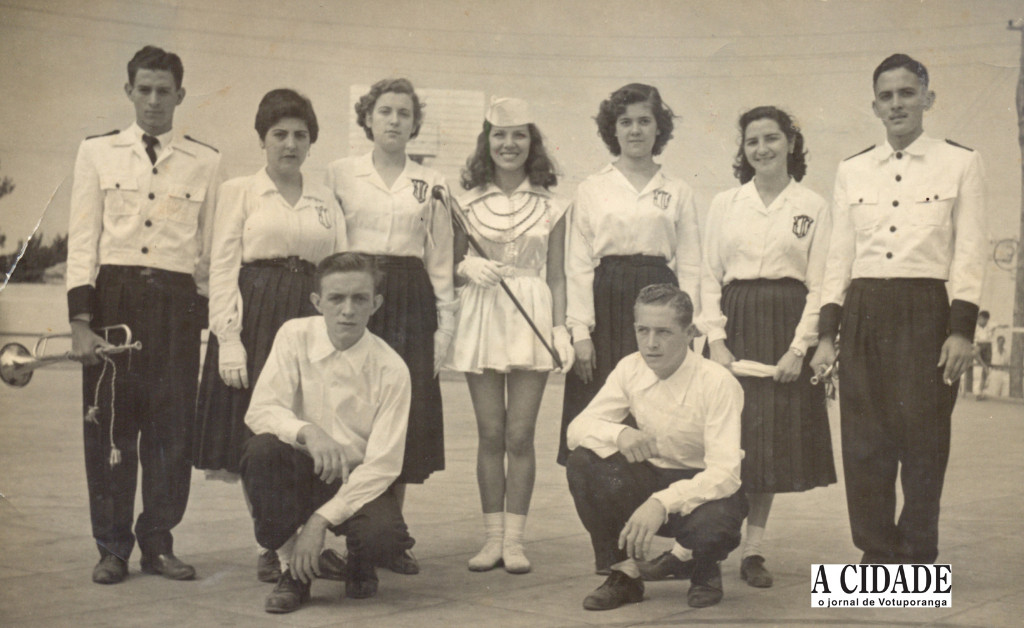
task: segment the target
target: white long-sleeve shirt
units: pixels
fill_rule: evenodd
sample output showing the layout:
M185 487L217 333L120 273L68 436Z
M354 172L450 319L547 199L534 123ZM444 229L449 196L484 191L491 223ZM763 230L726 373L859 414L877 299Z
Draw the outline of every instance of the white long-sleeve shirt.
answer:
M598 173L590 176L578 187L567 237L566 271L567 279L567 325L575 342L589 337L595 323L593 292L594 271L603 256L639 254L664 257L676 274L681 289L689 294L694 303L695 311L699 311L699 291L701 255L699 228L692 190L685 182L659 170L643 189L639 192L614 165L608 165Z
M966 302L974 312L965 316L955 302L951 317L952 329L972 338L984 276L987 239L985 232L985 190L984 171L980 155L972 150L923 134L907 148L897 151L887 142L845 160L837 171L833 200L833 227L821 303L842 306L850 280L860 278L929 278L947 281L950 300ZM822 334L834 334L835 329L822 329Z
M210 328L222 346L240 342L243 314L238 279L241 264L256 260L296 256L313 264L319 263L324 257L347 249L345 220L332 193L327 188L304 177L302 194L295 206L290 206L262 167L257 173L229 180L220 186L214 223L210 277Z
M723 286L734 280L793 278L803 282L808 288L806 304L790 346L803 352L818 342L817 325L820 307L820 294L831 230L831 215L826 201L819 195L792 179L789 184L769 206L765 207L753 181L717 195L711 205L705 234L701 295L702 314L698 325L707 334L709 342L726 338L726 318L721 309L721 294Z
M100 266L105 264L150 267L193 275L200 295L208 296L209 262L217 188L220 182L220 155L212 148L191 138L170 133L158 136L157 162L151 163L142 140L143 130L134 124L125 130L87 139L81 143L75 163L70 209L67 278L70 316L90 312L91 295Z
M609 376L605 384L584 411L568 426L568 448L585 447L605 458L619 451L615 441L625 426L621 423L630 413L635 417L640 430L656 437L659 456L649 461L657 467L675 469L702 469L693 478L679 481L652 495L661 502L668 513L688 514L701 504L730 496L741 486L740 471L743 452L740 446L740 418L744 397L740 383L723 367L689 350L681 366L663 381L647 366L639 352L623 358Z
M290 320L280 328L263 371L255 387L245 421L255 434L269 433L295 448L298 432L308 424L315 424L343 446L349 470L349 481L316 512L335 525L345 521L363 506L383 493L399 475L402 468L410 404L411 388L409 371L401 357L382 340L367 330L353 346L344 351L337 350L331 342L322 315Z
M389 189L374 166L371 152L364 155L336 160L327 167L326 183L340 204L347 223L349 249L375 255L409 256L422 259L434 290L439 312L452 312L457 306L453 278L453 233L451 219L440 204L432 201L431 194L434 186L446 184L440 173L406 158L405 168ZM451 317L442 316L440 323L450 324Z

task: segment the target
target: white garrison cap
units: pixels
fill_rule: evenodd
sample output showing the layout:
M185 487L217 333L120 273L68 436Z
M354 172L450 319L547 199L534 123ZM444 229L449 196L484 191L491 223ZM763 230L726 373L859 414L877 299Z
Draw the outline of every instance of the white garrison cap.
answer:
M505 127L524 125L532 122L529 105L525 100L517 98L504 98L492 96L489 108L485 119L494 126Z

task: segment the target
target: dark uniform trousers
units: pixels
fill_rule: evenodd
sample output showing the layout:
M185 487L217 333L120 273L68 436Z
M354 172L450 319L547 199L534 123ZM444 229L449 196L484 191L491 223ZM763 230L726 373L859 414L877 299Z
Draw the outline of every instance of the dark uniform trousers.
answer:
M942 382L943 369L937 367L942 346L949 334L950 307L943 281L931 279L856 279L851 282L844 306L840 338L840 403L843 458L848 507L854 544L863 551L863 563L933 563L938 554L939 505L950 446L951 416L958 388ZM896 501L895 483L899 467L904 503L898 522L894 522Z
M328 485L315 474L313 461L308 455L281 441L273 434L258 434L244 444L240 466L243 485L252 509L256 539L260 546L273 550L279 549L309 518L314 512L333 497L342 486L340 479ZM336 535L345 535L352 567L381 564L414 545L394 494L388 490L364 505L345 521L329 528Z
M83 405L87 418L90 406L97 405L96 422L84 421L85 458L93 534L102 555L112 553L127 560L137 540L144 555L168 554L173 550L171 529L181 521L188 501L191 475L191 441L194 421L200 350L200 335L205 317L192 275L144 267L103 265L96 279L97 307L92 327L127 324L143 349L112 355L112 362L83 367ZM142 466L142 511L131 533L139 462ZM112 334L109 341L119 344L124 336ZM112 457L112 440L119 452Z
M630 463L620 452L603 459L586 447L577 447L570 455L567 462L568 484L581 520L590 534L598 565L614 564L627 559L626 549L618 549L618 538L629 517L654 493L664 489L676 481L691 478L701 471L693 469L662 469L648 462ZM742 489L730 496L701 504L688 515L670 514L667 521L656 533L661 536L674 538L683 547L691 549L697 562L715 562L723 560L741 543L741 524L748 513L748 504Z

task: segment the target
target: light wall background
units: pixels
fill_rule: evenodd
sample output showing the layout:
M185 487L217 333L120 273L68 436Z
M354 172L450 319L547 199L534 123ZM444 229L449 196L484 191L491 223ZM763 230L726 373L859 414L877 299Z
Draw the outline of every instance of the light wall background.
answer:
M989 186L988 232L993 242L1019 235L1021 170L1014 99L1019 70L1021 33L1007 30L1007 19L1024 16L1020 0L925 1L881 0L718 0L558 0L294 0L287 2L260 0L0 0L0 175L13 178L16 192L0 201L0 231L7 235L7 252L29 234L66 232L70 179L76 147L83 137L130 125L133 111L123 92L126 62L139 47L152 42L183 57L187 97L175 116L176 127L221 149L226 176L249 174L265 163L252 125L258 100L268 90L286 85L311 97L321 123L321 135L305 166L306 175L319 179L330 160L368 150L368 143L350 131L354 85L368 85L381 78L404 76L425 90L451 90L528 98L563 174L557 192L570 197L578 183L610 160L592 121L600 101L623 84L635 81L655 83L680 119L662 160L667 170L692 182L702 219L714 194L735 184L730 166L737 147L736 119L742 111L760 104L776 104L796 115L802 124L810 152L807 185L829 198L837 163L885 137L871 110L871 72L885 56L901 50L925 62L939 100L926 118L926 131L979 150L985 159ZM990 263L982 304L1001 323L1012 319L1013 276ZM441 169L454 180L461 158L447 158ZM482 105L470 127L482 120Z

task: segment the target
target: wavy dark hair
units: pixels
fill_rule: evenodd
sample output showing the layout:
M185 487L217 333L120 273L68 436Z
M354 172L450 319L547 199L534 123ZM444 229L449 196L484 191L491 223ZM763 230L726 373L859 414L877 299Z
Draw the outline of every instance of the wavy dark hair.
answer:
M266 135L270 128L285 118L294 118L304 121L307 126L311 144L317 141L319 129L317 119L310 100L294 90L285 88L270 90L263 98L259 105L255 120L255 128L261 140L265 140Z
M181 89L184 72L183 64L179 56L152 45L148 45L137 51L128 63L127 68L129 82L133 87L138 70L143 69L157 71L162 70L171 72L177 89Z
M373 133L367 122L367 118L372 112L379 97L388 92L409 95L413 104L413 127L410 139L417 137L423 121L424 115L423 110L426 105L420 101L411 82L404 78L384 79L374 84L368 93L360 97L354 108L357 115L357 124L363 128L368 139L373 140Z
M929 74L924 64L903 53L897 53L888 57L877 66L873 73L873 87L876 85L879 77L882 73L900 68L903 68L918 76L922 84L924 89L928 89L929 79Z
M743 113L739 119L740 139L738 152L733 166L734 176L742 183L746 183L753 179L755 171L745 155L744 148L746 129L752 122L763 119L770 119L776 122L783 133L793 144L793 151L787 155L787 173L799 182L805 176L807 168L806 161L807 152L804 147L804 139L798 125L789 114L773 106L760 106Z
M652 151L652 155L659 155L673 135L675 115L669 106L664 103L657 88L646 84L632 83L618 89L601 103L596 120L599 134L613 156L620 156L621 148L615 132L618 118L625 113L627 105L641 103L649 103L657 125L657 135Z
M495 165L490 155L489 134L494 126L485 119L482 132L478 136L475 152L467 160L461 176L461 186L467 190L484 186L495 180ZM557 177L554 163L547 154L540 131L535 124L529 122L530 148L524 167L530 183L548 189L557 185Z

